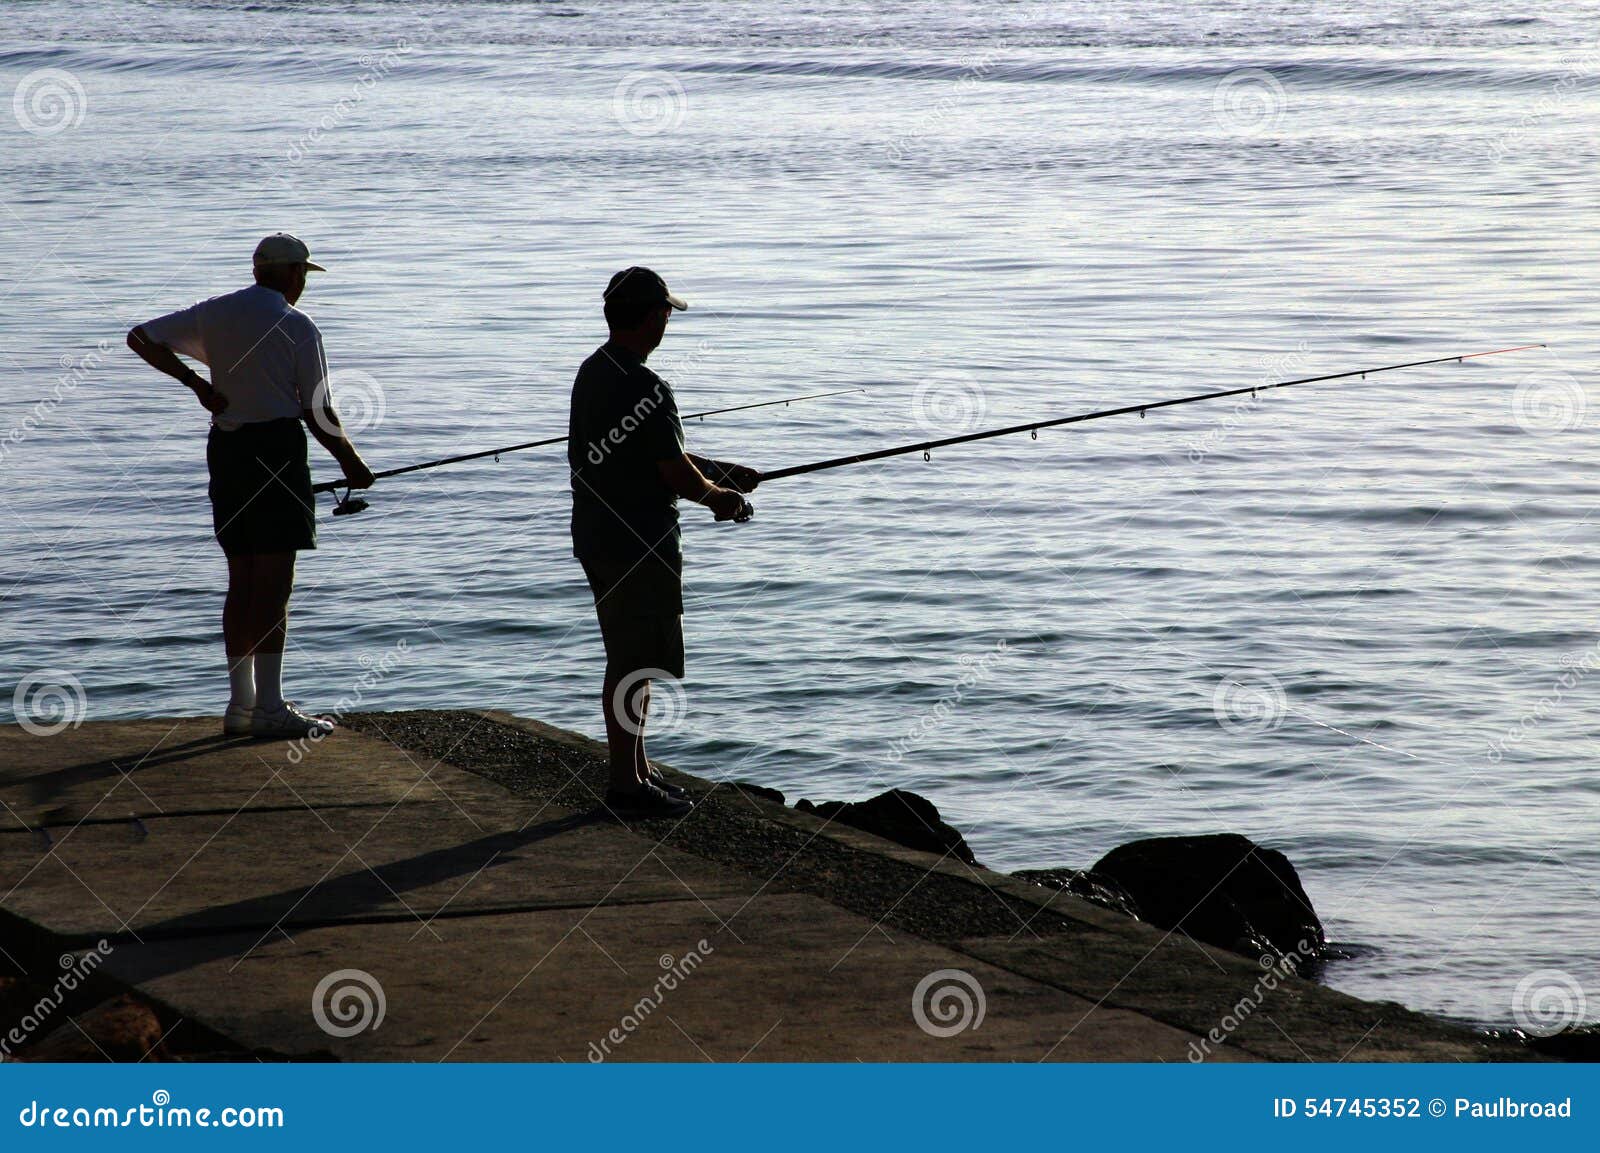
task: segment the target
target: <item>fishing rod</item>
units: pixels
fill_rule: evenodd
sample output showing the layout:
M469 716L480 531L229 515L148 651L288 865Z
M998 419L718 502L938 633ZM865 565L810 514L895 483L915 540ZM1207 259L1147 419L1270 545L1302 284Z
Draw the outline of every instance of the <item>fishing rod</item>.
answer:
M503 454L564 443L570 438L564 435L422 462L375 473L374 480L490 457L497 458ZM781 399L702 411L681 416L681 420L696 420L713 416L848 394L866 392L864 388L856 387L808 394ZM341 488L346 490L343 498L337 498L333 515L348 515L364 511L370 504L363 499L351 497L349 485L343 481L328 481L313 485L312 493L333 492Z
M920 451L929 461L932 449L1027 432L1037 437L1038 430L1122 415L1138 413L1142 419L1147 411L1187 404L1257 393L1274 389L1349 378L1443 363L1456 362L1546 347L1543 343L1518 346L1470 354L1452 355L1410 362L1223 390L1136 404L1070 416L1026 423L877 450L773 470L761 474L761 482L822 471Z

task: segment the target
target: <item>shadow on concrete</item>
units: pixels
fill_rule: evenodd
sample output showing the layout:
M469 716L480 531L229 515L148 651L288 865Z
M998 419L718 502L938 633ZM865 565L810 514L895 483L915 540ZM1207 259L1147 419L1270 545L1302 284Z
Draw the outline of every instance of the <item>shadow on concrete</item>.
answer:
M218 734L176 745L159 753L155 750L112 757L37 774L11 774L0 778L0 786L27 785L29 803L42 806L77 786L130 775L136 772L187 761L224 748L256 743L251 737L233 737Z
M125 952L116 965L117 978L132 983L156 979L235 954L245 954L288 929L371 921L427 921L429 917L408 911L398 900L407 892L423 889L456 877L474 878L480 873L510 862L517 849L606 820L600 813L580 813L519 830L488 835L464 843L371 868L362 867L316 883L214 907L140 927L137 941L124 933L108 939ZM254 942L240 950L239 934L254 934ZM517 911L508 907L493 910L497 914ZM536 894L530 894L530 905L537 907Z

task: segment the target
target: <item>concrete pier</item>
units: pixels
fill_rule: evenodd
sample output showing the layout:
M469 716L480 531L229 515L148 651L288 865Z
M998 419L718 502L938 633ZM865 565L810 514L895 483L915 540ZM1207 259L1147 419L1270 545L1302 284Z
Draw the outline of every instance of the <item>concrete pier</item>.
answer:
M1507 1060L1522 1051L1390 1006L1370 1005L1292 977L1240 1015L1239 1005L1261 992L1261 967L1055 892L880 841L709 781L677 777L740 822L737 846L714 820L699 838L664 821L624 828L586 804L599 750L585 738L505 715L455 714L493 738L506 766L537 761L549 787L511 787L385 732L382 713L311 746L222 738L215 718L92 722L45 737L0 729L0 969L40 986L56 979L57 956L99 949L105 996L124 989L158 1007L171 1028L188 1021L252 1054L344 1060L1099 1060ZM891 912L871 917L832 897L826 869L797 883L783 869L740 865L767 837L848 854L848 872L916 876L917 899L936 913L942 902L992 903L1017 924L967 937L904 931Z

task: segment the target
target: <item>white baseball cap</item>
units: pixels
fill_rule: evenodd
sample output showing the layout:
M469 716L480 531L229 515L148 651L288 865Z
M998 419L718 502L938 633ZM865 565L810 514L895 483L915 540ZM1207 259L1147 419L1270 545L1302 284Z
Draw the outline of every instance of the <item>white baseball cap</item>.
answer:
M254 265L304 264L309 271L327 271L324 267L311 261L308 246L292 234L280 232L263 238L256 247L253 258Z

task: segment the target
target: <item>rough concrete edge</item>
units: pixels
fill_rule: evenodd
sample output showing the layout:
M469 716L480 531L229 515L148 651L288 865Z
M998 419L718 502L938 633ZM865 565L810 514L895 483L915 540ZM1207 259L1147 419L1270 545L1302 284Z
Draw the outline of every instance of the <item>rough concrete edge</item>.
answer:
M746 794L745 798L771 819L859 850L969 883L982 886L1100 930L1125 936L1136 942L1153 945L1166 935L1162 930L1062 891L1049 889L979 865L971 866L946 856L910 849L865 831ZM515 727L602 759L608 754L604 744L582 734L498 710L470 710L486 719ZM708 788L728 788L732 782L699 777L653 760L671 779Z
M985 888L1152 950L1175 935L1201 951L1220 967L1248 985L1259 978L1261 971L1257 961L1107 909L1065 892L1051 889L980 866L970 866L945 856L910 849L870 833L808 814L775 802L743 794L765 817L855 849ZM526 731L591 757L606 758L605 744L582 734L501 710L467 710L485 719ZM1374 1008L1386 1003L1368 1001L1305 978L1290 976L1283 981L1302 995L1344 1008ZM1469 1027L1397 1006L1439 1028L1441 1042L1480 1048L1492 1040ZM670 779L707 788L730 787L733 782L699 777L661 762L654 762ZM979 939L955 946L976 959L1005 968L1012 967L992 956L985 956ZM1190 1027L1155 1017L1179 1031L1194 1033ZM1039 975L1013 970L1032 980L1043 980ZM1280 1060L1276 1055L1252 1053L1266 1060ZM1248 1044L1234 1044L1243 1052L1253 1052ZM1143 1013L1135 1004L1118 1006Z

